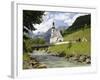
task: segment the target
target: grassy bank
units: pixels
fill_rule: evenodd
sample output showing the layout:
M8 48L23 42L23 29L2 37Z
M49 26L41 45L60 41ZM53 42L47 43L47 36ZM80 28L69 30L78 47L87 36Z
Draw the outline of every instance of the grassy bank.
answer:
M90 28L85 28L87 29L81 29L75 32L68 35L64 35L64 41L75 40L77 40L78 38L82 38L80 39L85 38L86 38L89 43L91 40L91 32Z
M57 55L62 54L66 56L67 55L90 55L90 43L88 42L80 42L78 43L72 43L71 45L69 44L65 44L57 45L50 47L48 49L49 52L59 54ZM71 46L69 48L69 45Z

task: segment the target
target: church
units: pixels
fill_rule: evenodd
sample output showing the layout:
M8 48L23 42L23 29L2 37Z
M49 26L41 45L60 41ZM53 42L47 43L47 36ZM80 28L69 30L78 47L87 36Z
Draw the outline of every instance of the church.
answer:
M54 21L53 23L53 27L51 28L51 32L50 43L62 42L63 40L63 38L59 30L55 28Z
M52 28L49 29L46 34L46 38L45 38L48 43L52 44L53 43L62 42L63 40L63 38L59 30L55 28L55 25L53 21Z

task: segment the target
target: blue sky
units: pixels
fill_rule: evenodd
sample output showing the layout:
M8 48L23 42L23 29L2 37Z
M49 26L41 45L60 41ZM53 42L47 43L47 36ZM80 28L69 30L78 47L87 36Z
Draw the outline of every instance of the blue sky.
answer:
M44 32L45 32L52 27L52 23L54 22L55 23L55 27L58 28L62 26L66 27L66 28L72 25L72 24L76 19L78 17L84 15L88 15L85 13L79 13L65 12L60 12L52 11L48 11L47 13L46 11L42 17L43 19L42 23L38 24L35 24L34 27L38 30L34 31L33 32L33 33Z

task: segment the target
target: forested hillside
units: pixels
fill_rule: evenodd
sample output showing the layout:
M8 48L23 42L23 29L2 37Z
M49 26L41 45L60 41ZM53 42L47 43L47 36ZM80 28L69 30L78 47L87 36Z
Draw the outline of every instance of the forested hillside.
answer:
M63 36L67 34L69 34L81 29L90 28L91 24L90 26L91 22L91 15L90 14L88 15L78 17L72 25L66 30L62 33L63 35Z

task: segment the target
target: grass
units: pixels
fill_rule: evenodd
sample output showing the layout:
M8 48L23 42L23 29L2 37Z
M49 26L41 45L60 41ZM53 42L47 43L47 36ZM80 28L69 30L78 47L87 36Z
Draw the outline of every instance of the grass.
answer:
M29 61L30 59L30 58L28 54L29 53L24 53L23 56L23 61Z
M83 30L84 29L82 29L76 32L72 33L68 35L65 35L64 37L64 41L75 40L79 38L83 38L84 36L89 42L91 38L91 34L89 33L91 33L90 28L87 28Z
M69 44L56 45L48 48L48 52L49 51L53 53L58 53L56 54L64 53L66 55L72 55L70 54L75 55L90 55L90 43L88 42L81 42L77 43L72 43L71 47L69 49Z
M48 48L48 51L52 53L61 54L63 53L65 56L68 55L90 55L91 53L91 46L90 41L91 43L90 36L90 28L87 28L83 30L80 30L71 34L67 35L64 36L64 41L70 41L70 40L74 41L78 39L78 38L83 39L81 38L86 38L87 40L88 41L83 41L82 43L82 41L74 43L64 44L52 46Z

